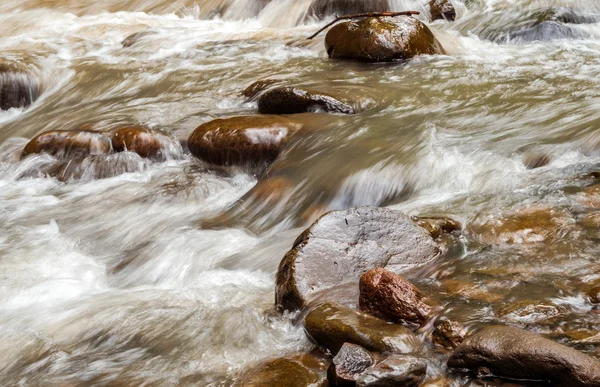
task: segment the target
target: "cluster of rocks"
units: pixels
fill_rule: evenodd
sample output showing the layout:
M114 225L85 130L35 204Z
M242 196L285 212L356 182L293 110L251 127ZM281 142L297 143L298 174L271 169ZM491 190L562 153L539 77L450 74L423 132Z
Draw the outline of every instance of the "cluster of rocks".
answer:
M64 181L81 179L84 175L91 173L93 178L103 178L136 170L136 164L132 159L120 156L122 152L132 152L145 159L161 161L179 156L182 152L180 144L171 136L163 131L152 129L137 125L116 128L108 132L103 132L86 129L47 131L36 136L27 143L20 154L22 159L35 155L44 154L51 155L54 161L42 172L46 175L54 177Z
M525 380L552 383L563 386L600 386L600 362L581 352L521 328L492 325L473 331L454 321L435 318L440 308L408 280L418 270L440 259L439 239L442 234L456 235L462 228L458 222L448 218L410 218L399 212L386 208L361 207L324 214L299 236L281 261L276 277L275 304L280 311L300 313L306 334L323 352L310 355L318 359L319 367L304 366L294 360L298 355L261 364L245 372L240 378L241 385L263 386L261 378L268 378L270 385L303 386L427 386L428 360L423 349L433 346L447 359L447 368L458 374L484 375L511 380ZM517 307L501 311L503 315L536 313L551 314L555 307L522 303ZM289 362L294 362L295 373L292 379L281 367L289 368ZM597 296L597 289L592 289L589 297Z

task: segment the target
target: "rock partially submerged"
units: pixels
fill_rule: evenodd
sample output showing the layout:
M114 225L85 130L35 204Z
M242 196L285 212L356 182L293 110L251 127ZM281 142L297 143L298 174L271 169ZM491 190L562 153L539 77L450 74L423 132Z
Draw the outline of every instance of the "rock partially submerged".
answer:
M308 354L301 354L299 355L286 357L264 362L254 367L243 374L240 378L239 382L234 384L234 386L241 387L270 387L274 386L305 387L327 387L327 382L326 375L327 363L320 359Z
M67 159L82 158L89 155L106 154L112 151L111 139L103 133L91 131L47 131L36 136L27 143L22 152L21 159L33 154L46 153L61 159Z
M203 124L191 133L188 139L188 147L193 155L211 164L227 166L234 165L265 165L275 160L282 150L290 136L302 126L284 117L264 115L262 116L241 116L223 119L217 119Z
M37 100L40 94L40 85L37 79L30 74L18 71L14 71L8 67L0 66L0 110L7 110L13 108L22 108L27 107Z
M407 60L418 55L444 54L444 50L431 31L426 25L412 17L403 16L395 18L381 18L371 17L356 21L351 21L340 23L331 28L326 35L325 42L328 55L332 58L351 59L367 62L386 62L400 60Z
M358 345L349 343L344 343L340 350L334 358L332 363L328 370L328 379L330 387L341 386L354 386L359 375L374 364L375 360L370 352Z
M420 325L424 324L428 320L431 309L423 300L425 300L418 288L402 277L388 270L381 268L376 268L370 270L361 276L359 285L360 289L360 297L359 301L360 309L377 317L396 323L405 322Z
M139 126L126 126L118 129L112 132L111 137L113 148L116 152L129 151L134 152L145 158L151 158L164 159L172 157L176 154L181 152L181 145L176 141L171 136L164 132Z
M329 302L320 305L307 315L304 322L307 334L320 346L328 350L333 354L337 354L344 343L352 343L373 351L385 352L410 353L419 346L419 341L411 330L401 325L389 323L361 312L343 306L339 304Z
M476 372L480 370L487 370L492 376L515 379L544 381L567 387L600 387L600 362L591 357L573 349L527 331L515 328L503 326L492 326L483 329L468 338L457 348L448 361L449 368L467 369Z
M408 387L415 387L419 385L425 377L427 369L427 364L421 359L412 356L400 355L392 355L383 361L368 369L358 377L356 387L395 387L399 386Z
M443 19L450 21L454 21L456 17L456 11L453 4L450 0L431 0L429 3L431 19L433 21Z
M293 87L277 87L264 92L260 97L258 101L258 108L260 113L267 114L290 114L308 112L321 112L348 114L352 114L356 113L355 108L350 104L341 98L328 94L312 90Z
M346 210L330 212L322 216L300 235L295 242L293 247L283 258L278 269L276 279L276 304L280 309L295 310L302 308L312 298L341 284L348 283L358 283L361 275L373 268L384 267L392 272L399 273L427 264L439 256L439 250L431 236L402 213L385 208L369 207L359 207Z
M451 218L447 217L433 217L429 216L421 217L422 216L416 217L412 217L413 221L418 225L428 231L433 238L437 238L446 233L452 233L460 231L462 228L461 224L457 221Z
M437 345L446 348L450 349L454 349L463 342L466 333L466 329L460 323L448 320L444 320L438 323L437 323L432 335L433 342Z
M271 79L262 79L264 80L259 80L252 83L247 88L242 91L242 96L246 97L248 101L255 101L263 94L267 91L271 89L282 85L284 82L283 80Z

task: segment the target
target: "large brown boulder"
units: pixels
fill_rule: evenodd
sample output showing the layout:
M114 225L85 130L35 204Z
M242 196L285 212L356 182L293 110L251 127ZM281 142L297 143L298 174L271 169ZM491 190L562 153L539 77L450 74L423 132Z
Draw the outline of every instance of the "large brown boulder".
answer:
M450 21L454 21L456 17L456 12L454 6L450 0L431 0L429 3L431 19L432 20L444 19Z
M258 101L258 108L260 113L267 114L291 114L307 112L324 112L333 113L352 114L356 113L355 108L350 104L335 96L317 91L292 87L278 87L267 91L261 95Z
M352 343L373 351L407 353L411 352L419 346L419 341L412 331L402 325L392 324L356 310L348 308L336 303L329 302L320 305L309 313L304 320L306 332L318 345L336 355L344 343Z
M513 379L545 381L557 386L568 387L600 387L600 362L595 359L576 350L527 331L507 326L491 326L483 329L474 334L459 345L448 361L449 368L468 369L476 372L481 369L485 369L494 376Z
M444 50L429 28L417 19L407 16L401 16L394 18L382 18L372 17L363 19L359 21L351 21L339 23L329 30L325 39L325 43L328 55L332 58L340 58L353 59L366 62L386 62L400 60L407 60L417 55L430 54L443 54Z
M371 12L379 12L390 11L390 6L388 0L313 0L310 6L307 15L319 18L334 15L344 15Z
M188 147L193 155L211 164L228 166L233 165L262 165L273 162L280 153L290 136L301 127L301 125L283 117L267 115L261 116L241 116L224 119L217 119L203 124L193 131L188 139Z
M37 79L33 76L24 72L16 71L4 65L0 65L0 110L7 110L11 108L21 108L30 106L40 96L40 85Z
M326 375L327 363L321 359L309 354L301 354L297 355L266 361L251 368L241 375L238 382L233 385L237 387L267 387L278 386L301 387L327 387L327 382Z
M50 131L39 134L27 143L22 152L21 157L24 158L32 154L46 153L61 158L82 158L89 155L100 154L105 154L112 151L111 139L103 133L91 131Z
M358 284L361 275L373 268L384 267L396 273L400 273L427 264L439 256L439 249L429 234L420 227L414 224L409 217L400 212L385 208L371 207L367 206L326 213L318 219L298 237L292 248L281 261L276 276L276 304L280 309L291 310L301 309L309 300L323 295L328 299L334 298L331 289L342 284Z
M397 323L404 322L422 325L428 320L431 309L424 301L424 298L418 288L402 277L388 270L381 268L375 268L370 270L361 276L359 285L360 291L359 305L361 310L378 317Z
M181 153L181 145L165 132L151 129L140 126L126 126L118 129L112 132L111 137L113 148L116 152L129 151L139 154L142 157L163 159L172 157L178 153Z

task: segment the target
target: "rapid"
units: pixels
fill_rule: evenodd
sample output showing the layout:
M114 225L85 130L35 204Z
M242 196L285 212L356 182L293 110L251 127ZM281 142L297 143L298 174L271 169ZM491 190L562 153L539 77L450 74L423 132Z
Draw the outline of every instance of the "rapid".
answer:
M528 232L507 243L497 243L497 234L481 238L462 236L446 258L411 280L444 307L442 313L469 326L512 319L600 359L600 339L590 333L600 324L600 317L586 300L585 287L600 280L598 223L589 223L600 207L599 193L589 190L600 164L600 4L595 0L456 0L457 21L429 21L423 0L389 0L390 11L417 10L444 47L447 55L420 56L404 64L365 64L328 59L321 35L310 42L305 39L325 23L309 13L310 0L106 0L87 2L68 0L5 0L0 11L0 64L32 76L39 96L30 107L0 110L0 386L118 386L232 385L244 370L264 360L314 349L294 316L278 314L274 305L274 281L278 263L301 231L326 211L364 205L389 206L411 215L449 215L469 229L522 210L552 214L553 229L542 235L544 243L530 243ZM285 179L287 189L279 195L252 190L264 178L242 170L214 171L183 150L158 163L127 152L114 157L127 159L127 172L101 179L89 175L67 182L36 173L54 160L46 154L20 159L21 150L31 137L43 131L139 123L185 139L198 125L216 118L256 113L256 105L239 94L251 83L268 77L300 86L349 94L364 110L356 115L305 113L295 117L309 127L273 164L267 173ZM537 12L552 7L570 7L594 21L569 24L571 34L559 38L522 40L508 35ZM506 305L532 299L555 306L562 319L554 320L501 312ZM440 355L430 355L428 378L445 374ZM126 48L122 43L131 33L153 31ZM543 155L546 162L539 168L527 168L527 159ZM454 377L453 386L469 383L463 376Z

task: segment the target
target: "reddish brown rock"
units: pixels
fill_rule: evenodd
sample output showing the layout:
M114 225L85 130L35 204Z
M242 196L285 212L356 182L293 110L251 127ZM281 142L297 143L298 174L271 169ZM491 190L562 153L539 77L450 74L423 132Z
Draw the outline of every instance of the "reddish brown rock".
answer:
M259 80L251 84L245 89L240 93L250 101L255 101L263 94L267 91L278 86L282 86L285 82L283 80L269 79L265 79L263 80Z
M454 21L456 17L456 12L454 7L451 1L447 0L431 0L429 3L431 19L433 21L440 19L444 19L450 21Z
M394 322L406 322L421 325L428 320L431 309L427 304L423 302L423 297L420 291L408 281L400 276L388 270L381 268L375 268L370 270L361 276L359 285L360 291L360 300L359 298L360 309L375 316Z
M331 28L326 35L325 42L328 55L332 58L338 58L353 59L366 62L386 62L400 60L407 60L418 55L444 54L444 50L429 28L414 17L402 16L395 18L378 18L374 17L340 23Z
M291 114L309 112L322 112L348 114L353 114L357 112L354 106L346 101L344 97L329 94L313 90L294 87L276 87L265 92L261 95L258 101L259 112L263 114Z
M301 128L300 124L280 116L260 115L262 116L243 116L214 120L201 125L188 137L188 147L193 155L211 164L228 166L233 165L250 165L255 166L268 164L276 159L293 133Z
M437 324L432 335L433 342L437 345L445 348L452 349L456 348L464 340L466 333L466 329L460 323L448 320L443 320Z
M271 387L275 386L298 387L327 387L326 371L328 363L321 358L316 357L311 354L300 354L267 361L255 366L241 375L238 382L233 384L236 387Z
M166 158L173 155L180 146L172 137L162 131L150 129L140 126L126 126L118 129L112 132L111 137L113 148L116 152L129 151L134 152L142 157L149 158Z
M110 138L102 133L90 131L48 131L40 134L33 138L24 148L21 157L24 158L32 154L46 153L63 159L72 158L80 158L96 154L105 154L111 152L112 148Z
M451 233L462 230L461 224L457 221L448 217L420 217L414 216L410 218L418 225L428 231L433 238L437 238L446 233Z

